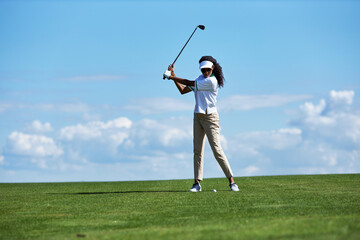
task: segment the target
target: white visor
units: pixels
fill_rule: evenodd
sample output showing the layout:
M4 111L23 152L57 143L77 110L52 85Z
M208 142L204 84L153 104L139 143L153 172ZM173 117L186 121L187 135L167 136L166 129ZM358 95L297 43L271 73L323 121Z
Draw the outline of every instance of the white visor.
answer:
M199 68L201 69L204 68L212 68L213 64L211 61L202 61L200 64Z

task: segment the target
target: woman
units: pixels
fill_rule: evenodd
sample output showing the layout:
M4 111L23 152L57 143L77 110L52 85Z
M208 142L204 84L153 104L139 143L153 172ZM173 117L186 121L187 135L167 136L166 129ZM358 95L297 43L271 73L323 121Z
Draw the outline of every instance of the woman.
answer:
M209 56L204 56L199 60L200 68L202 74L194 81L180 78L175 75L173 64L168 67L168 71L164 72L164 77L174 81L176 86L181 94L185 94L194 91L195 98L194 123L193 129L194 137L194 174L195 182L190 190L192 192L197 192L201 191L201 187L200 183L203 179L203 158L205 134L206 134L215 157L229 181L231 191L239 191L238 187L234 181L232 172L228 161L224 153L220 144L219 121L216 105L216 99L219 88L223 86L224 82L224 78L221 67L213 57Z

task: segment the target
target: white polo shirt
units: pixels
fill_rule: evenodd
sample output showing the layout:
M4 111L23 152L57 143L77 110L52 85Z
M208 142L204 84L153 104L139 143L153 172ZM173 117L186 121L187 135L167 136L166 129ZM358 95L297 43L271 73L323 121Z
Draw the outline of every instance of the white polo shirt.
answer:
M216 104L217 100L216 101L218 91L219 89L218 83L216 77L213 75L209 76L211 77L206 78L201 74L195 81L195 85L194 87L190 87L190 89L194 91L195 99L196 102L194 112L196 113L211 114L217 112Z

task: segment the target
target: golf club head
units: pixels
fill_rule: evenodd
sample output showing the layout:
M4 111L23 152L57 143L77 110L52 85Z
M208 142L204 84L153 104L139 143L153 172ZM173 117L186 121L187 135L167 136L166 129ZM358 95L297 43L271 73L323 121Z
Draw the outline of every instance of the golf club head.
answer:
M201 30L205 30L205 26L203 25L198 25L197 27L201 29Z

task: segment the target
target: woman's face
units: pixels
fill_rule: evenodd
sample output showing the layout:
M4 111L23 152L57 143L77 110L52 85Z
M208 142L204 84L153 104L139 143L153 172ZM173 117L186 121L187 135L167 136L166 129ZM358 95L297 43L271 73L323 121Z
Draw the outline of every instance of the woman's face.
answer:
M202 68L201 71L204 77L207 78L211 76L214 68L214 66L211 67L213 68Z

